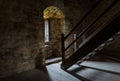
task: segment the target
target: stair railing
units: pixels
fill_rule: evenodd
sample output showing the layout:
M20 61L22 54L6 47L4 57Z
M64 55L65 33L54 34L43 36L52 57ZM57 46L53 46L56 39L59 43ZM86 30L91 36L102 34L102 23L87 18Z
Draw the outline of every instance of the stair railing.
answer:
M65 42L68 37L75 31L75 28L76 30L83 21L89 14L91 12L95 9L100 2L102 0L98 0L98 2L88 11L76 25L66 36L62 33L61 36L61 48L62 58L62 62L64 62L65 58L65 51L79 39L90 27L85 28L76 38L76 39L71 42L71 44L69 44L65 49Z
M62 57L62 61L64 64L65 56L65 52L68 48L72 47L70 46L73 45L82 35L83 37L83 34L87 32L96 21L100 19L100 17L101 17L113 6L115 2L110 5L106 10L95 19L91 22L93 23L90 23L79 35L75 38L77 39L74 39L66 48L65 46L65 42L68 37L75 31L75 28L76 30L79 26L84 20L84 19L88 17L91 12L95 9L100 2L102 0L100 0L96 3L97 4L93 6L82 18L78 23L66 36L63 34L61 34L61 49Z

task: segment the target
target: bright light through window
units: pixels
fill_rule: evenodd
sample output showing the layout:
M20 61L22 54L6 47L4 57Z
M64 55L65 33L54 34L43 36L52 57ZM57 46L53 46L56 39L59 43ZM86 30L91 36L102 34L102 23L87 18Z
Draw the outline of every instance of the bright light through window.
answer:
M45 42L49 42L49 24L48 20L45 20Z

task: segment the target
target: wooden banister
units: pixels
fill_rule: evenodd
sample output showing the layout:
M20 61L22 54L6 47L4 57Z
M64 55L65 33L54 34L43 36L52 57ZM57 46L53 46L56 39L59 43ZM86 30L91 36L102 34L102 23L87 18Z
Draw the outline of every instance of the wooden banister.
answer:
M91 12L95 9L100 1L101 1L103 0L99 0L95 6L87 12L75 27L74 27L65 37L63 33L61 36L61 44L62 58L62 66L64 66L64 63L65 65L70 60L75 58L75 55L72 55L68 58L67 59L68 61L66 62L65 55L65 51L71 47L77 40L87 32L88 32L91 27L98 21L99 21L101 17L105 15L115 4L118 0L113 1L109 6L108 6L99 14L89 23L81 33L77 35L76 39L71 42L66 48L65 46L65 42L68 37L74 32L76 28L78 28L80 24L83 24L81 23L85 20L84 19L88 17ZM75 54L79 56L78 52L79 54L81 50L82 51L86 49L86 47L90 46L88 47L90 47L92 41L92 44L95 40L96 44L95 47L92 49L91 47L88 51L87 53L86 51L84 52L83 53L80 57L82 58L84 56L89 52L94 49L98 45L102 43L104 42L102 40L106 39L107 40L111 35L118 31L117 30L116 28L114 33L109 29L108 25L105 29L104 27L103 30L101 30L97 35L96 33L95 37L89 39L85 44L85 45L82 46L80 51L79 50L74 51L77 53ZM102 33L109 32L108 30L110 30L111 31L111 33L110 35L106 35L106 38L103 37L104 38L99 40L101 40L101 42L99 42L99 44L96 42L96 40L100 35L100 38L102 38L102 34L103 35ZM73 61L75 62L72 63L75 63L78 59L79 61L79 58ZM115 20L118 21L118 20L119 19ZM70 65L66 66L69 67L69 66ZM111 28L113 28L112 26Z
M75 40L72 41L66 48L64 48L64 51L66 51L70 46L73 45L85 32L87 32L96 21L99 20L117 2L115 1L114 3L111 4L111 6L108 7L102 14L97 17L96 19L93 20L84 30L77 36ZM68 35L70 35L70 33L72 33L72 31L74 31L77 27L75 27L73 29L66 37L64 37L64 41L67 39L66 37L68 37ZM77 26L77 25L76 25ZM78 26L79 27L79 26Z
M95 9L100 2L102 0L98 0L94 6L85 14L82 18L75 26L64 38L65 41L74 31L78 26L79 28L79 26L83 21L89 14L91 12Z
M94 6L86 13L78 23L77 25L76 23L76 25L65 37L64 34L61 34L61 48L62 58L62 62L64 62L65 58L65 51L73 44L75 44L73 43L79 39L79 37L75 38L77 39L75 40L66 48L65 47L65 42L68 37L73 33L71 32L75 32L74 31L78 26L79 28L79 26L83 21L89 14L91 12L95 9L93 8L96 8L98 4L99 4L101 0L98 0Z

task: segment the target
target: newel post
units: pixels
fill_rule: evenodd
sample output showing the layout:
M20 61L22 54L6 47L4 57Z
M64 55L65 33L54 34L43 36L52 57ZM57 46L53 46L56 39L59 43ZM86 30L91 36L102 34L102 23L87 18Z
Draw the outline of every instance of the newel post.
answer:
M64 38L64 34L62 32L61 37L61 48L62 58L62 62L64 62L65 58L65 49Z

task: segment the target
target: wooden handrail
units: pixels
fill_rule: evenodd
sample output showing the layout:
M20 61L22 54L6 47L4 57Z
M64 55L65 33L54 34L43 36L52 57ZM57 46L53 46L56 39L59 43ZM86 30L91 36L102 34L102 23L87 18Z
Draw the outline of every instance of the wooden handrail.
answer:
M99 0L94 7L89 10L83 17L77 25L76 25L65 37L63 33L61 36L61 44L62 58L63 63L65 59L65 51L79 39L83 34L89 30L89 27L90 29L92 25L97 21L110 9L117 1L118 0L115 1L106 9L97 17L82 31L76 38L77 39L73 40L65 49L65 41L74 31L78 26L79 28L79 26L83 21L90 13L91 12L96 8L98 4L101 0Z
M77 39L78 41L78 36L75 41L73 41L66 49L65 47L65 43L64 42L72 33L83 21L89 14L91 12L95 9L100 2L102 0L98 0L96 4L86 13L78 23L77 25L76 23L76 25L65 37L64 34L61 34L61 48L62 58L62 62L64 62L65 58L65 52Z
M79 26L83 21L89 14L91 12L95 9L100 2L101 1L103 0L98 0L96 4L85 14L82 18L75 26L64 38L65 41L72 33L78 26L79 28Z
M116 1L115 2L110 5L112 6L110 6L101 14L95 19L94 18L93 22L88 25L76 38L76 39L71 42L64 50L65 51L78 40L86 31L87 33L87 29L88 31L90 27L91 28L92 25L104 15L114 4ZM64 38L64 40L65 40L65 39Z

